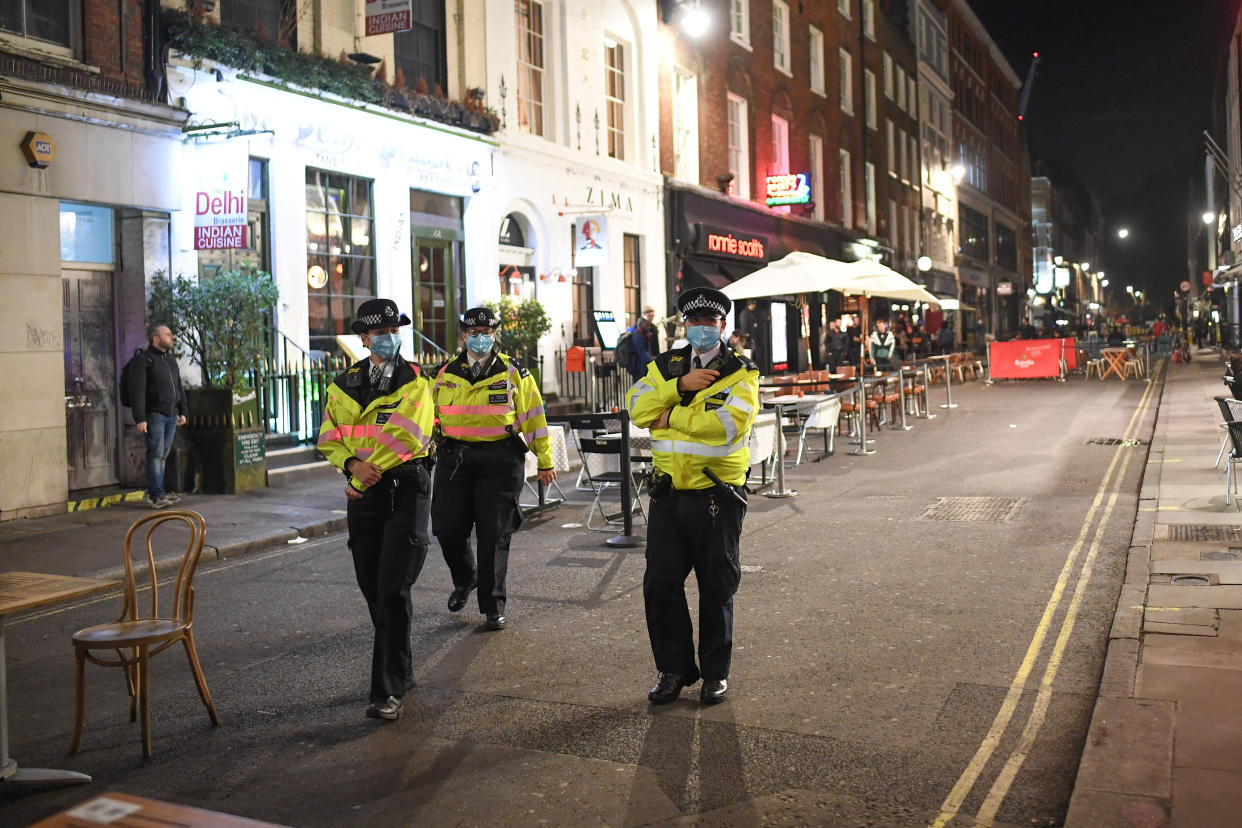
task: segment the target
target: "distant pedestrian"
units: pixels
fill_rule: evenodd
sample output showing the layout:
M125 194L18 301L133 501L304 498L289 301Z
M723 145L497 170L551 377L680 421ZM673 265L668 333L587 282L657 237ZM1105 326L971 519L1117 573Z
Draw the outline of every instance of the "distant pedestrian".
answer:
M840 365L848 363L849 336L840 329L840 319L834 318L829 321L824 343L828 368L831 373L837 373Z
M936 343L937 351L942 354L949 354L954 350L955 344L954 326L952 322L945 321L942 325L940 329L937 333Z
M180 500L180 495L166 491L164 485L166 460L170 452L177 426L186 424L188 407L174 351L175 339L168 326L157 324L148 328L148 348L133 358L142 362L126 372L127 393L137 430L145 436L147 490L142 501L154 509L164 508Z
M434 422L430 383L419 366L400 357L400 328L411 323L390 299L372 299L361 304L351 329L371 352L370 357L353 365L336 377L327 392L328 400L317 449L346 476L347 526L357 582L367 603L374 629L369 702L365 716L390 721L399 718L404 694L414 686L411 647L412 588L424 564L429 544L428 530L432 462L428 456Z
M654 358L652 347L652 341L655 336L655 332L651 322L645 316L639 318L635 324L626 332L630 335L627 339L626 369L635 381L645 375L648 365Z
M888 320L880 319L875 322L875 329L870 336L868 342L868 350L877 370L892 370L894 363L895 352L897 345L895 336L888 328Z

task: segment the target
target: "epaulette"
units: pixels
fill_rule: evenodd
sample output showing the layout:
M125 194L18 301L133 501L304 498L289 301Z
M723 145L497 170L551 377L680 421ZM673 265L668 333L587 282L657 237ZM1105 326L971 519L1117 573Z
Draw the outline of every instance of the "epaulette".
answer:
M749 357L744 354L736 354L738 359L746 370L751 370L760 371L759 366Z

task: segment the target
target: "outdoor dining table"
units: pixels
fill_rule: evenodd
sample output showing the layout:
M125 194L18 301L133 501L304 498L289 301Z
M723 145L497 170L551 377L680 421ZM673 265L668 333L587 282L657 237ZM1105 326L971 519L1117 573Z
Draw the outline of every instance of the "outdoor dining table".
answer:
M1115 374L1120 379L1124 380L1124 364L1130 349L1124 347L1120 348L1103 348L1100 352L1102 357L1105 361L1105 368L1100 377L1101 381L1111 374Z
M782 424L785 413L785 408L789 406L797 406L805 397L791 394L774 396L761 402L766 407L771 407L775 409L777 418L776 439L776 487L771 491L765 492L765 496L773 498L782 498L796 496L797 492L786 488L784 474L784 462L786 446Z
M42 787L52 787L90 783L91 777L86 774L63 770L19 768L9 754L6 653L5 648L5 619L8 615L43 605L70 600L115 586L119 582L30 572L0 572L0 784L36 784Z
M946 385L946 403L940 404L940 408L945 409L953 409L958 406L952 402L951 389L951 354L944 354L942 355L932 355L927 357L928 360L943 360L945 363L944 373Z

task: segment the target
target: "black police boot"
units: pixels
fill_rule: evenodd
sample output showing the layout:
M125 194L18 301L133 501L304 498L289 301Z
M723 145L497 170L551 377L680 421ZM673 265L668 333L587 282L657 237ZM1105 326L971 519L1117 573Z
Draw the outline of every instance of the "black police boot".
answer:
M727 679L705 679L700 691L700 700L702 704L709 705L718 704L726 699L728 691Z
M660 673L657 685L648 692L648 700L655 704L668 704L678 699L683 688L693 684L699 680L700 674L697 668L692 668L690 672L684 673L678 673L664 672Z
M465 606L469 593L475 589L477 585L477 580L473 578L467 587L455 587L452 591L448 599L447 606L449 611L456 612L460 610Z

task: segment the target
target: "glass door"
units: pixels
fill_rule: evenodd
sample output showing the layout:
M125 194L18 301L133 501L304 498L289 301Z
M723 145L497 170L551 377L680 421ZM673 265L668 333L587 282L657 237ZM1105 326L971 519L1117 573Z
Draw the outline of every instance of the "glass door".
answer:
M445 240L416 239L414 243L413 280L413 304L415 311L414 324L423 337L449 352L457 350L457 320L461 310L458 306L459 243ZM428 343L416 336L414 346L415 353L432 350Z

